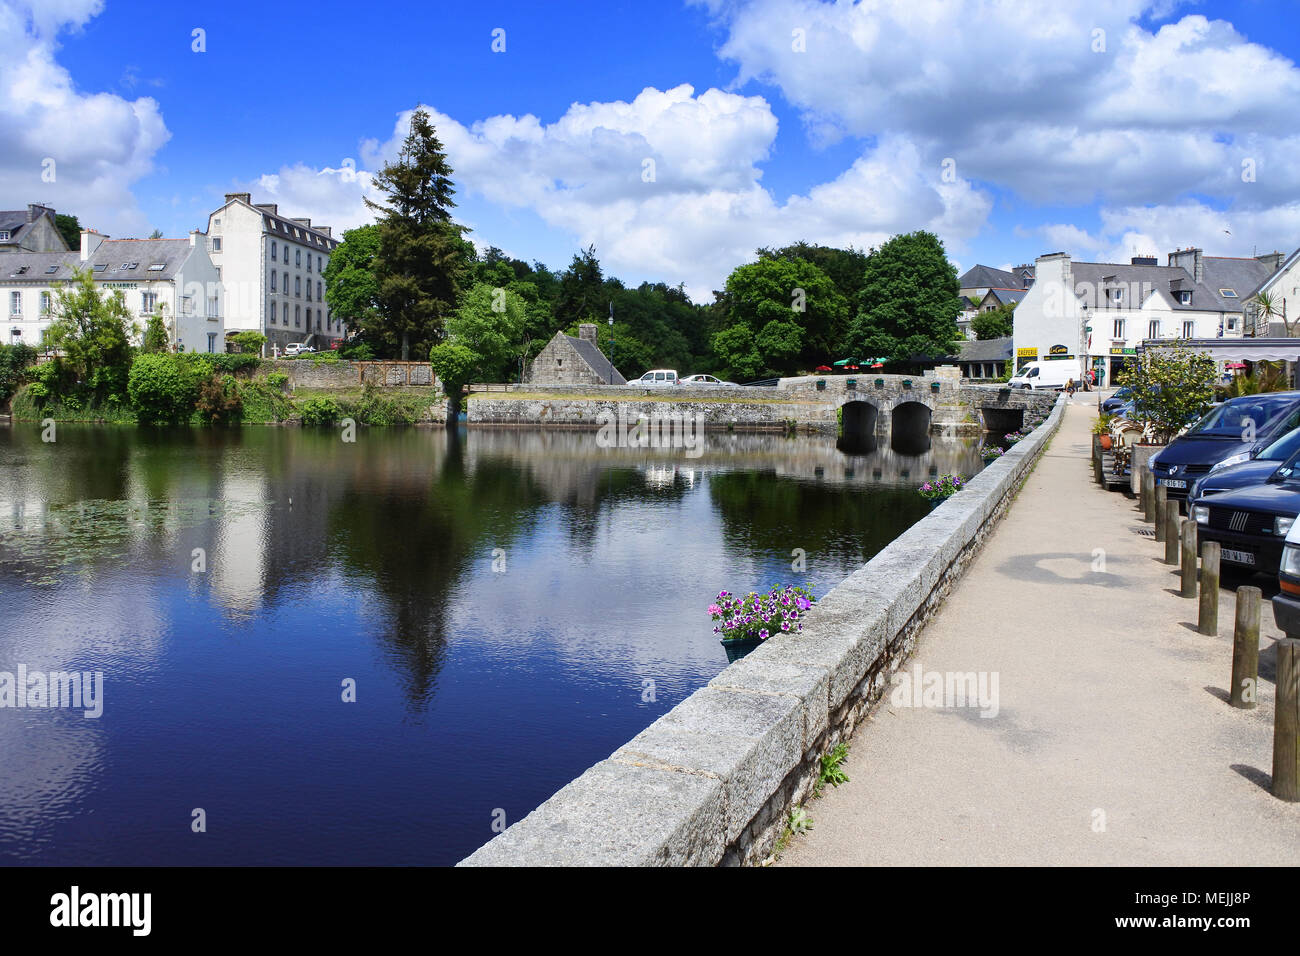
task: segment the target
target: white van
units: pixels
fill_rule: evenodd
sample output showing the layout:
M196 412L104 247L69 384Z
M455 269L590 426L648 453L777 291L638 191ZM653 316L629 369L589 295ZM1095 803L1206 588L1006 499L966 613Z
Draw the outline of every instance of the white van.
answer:
M1064 389L1068 380L1073 379L1076 385L1080 387L1082 380L1081 366L1078 360L1057 360L1033 361L1028 363L1011 378L1008 384L1014 388L1041 389Z
M642 377L627 383L631 387L678 385L678 376L676 370L665 369L647 371Z

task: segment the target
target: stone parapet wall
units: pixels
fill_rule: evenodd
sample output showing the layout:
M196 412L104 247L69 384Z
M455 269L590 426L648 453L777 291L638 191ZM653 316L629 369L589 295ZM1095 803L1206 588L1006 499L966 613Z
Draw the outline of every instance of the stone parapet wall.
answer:
M732 665L606 759L600 762L459 864L473 866L512 865L740 865L760 862L772 852L792 809L808 799L819 777L821 756L849 737L885 692L891 676L910 656L919 632L974 557L1061 422L1065 400L1058 401L1046 422L969 482L966 488L920 521L817 602L800 634L777 637Z
M284 360L263 360L261 370L267 373L275 371L286 373L292 386L325 389L354 389L369 383L377 387L436 386L438 382L428 363L371 361L367 362L331 361L316 361L307 358Z

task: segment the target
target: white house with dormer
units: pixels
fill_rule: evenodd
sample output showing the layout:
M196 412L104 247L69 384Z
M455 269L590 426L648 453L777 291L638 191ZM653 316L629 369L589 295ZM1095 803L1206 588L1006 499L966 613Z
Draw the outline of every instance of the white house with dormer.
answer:
M224 295L220 278L208 255L204 235L196 230L184 239L112 239L94 230L82 230L78 252L45 252L13 251L0 257L0 297L6 321L2 341L39 346L54 316L57 289L75 280L78 272L90 271L98 289L119 294L129 310L138 342L150 317L161 314L173 348L179 352L225 352Z
M227 291L228 312L225 326L230 333L253 329L267 336L267 353L291 343L309 344L320 350L329 348L344 335L343 322L332 314L324 297L324 270L339 243L329 226L313 225L310 218L290 218L279 214L277 204L252 203L250 193L228 193L224 204L210 214L208 225L209 253Z

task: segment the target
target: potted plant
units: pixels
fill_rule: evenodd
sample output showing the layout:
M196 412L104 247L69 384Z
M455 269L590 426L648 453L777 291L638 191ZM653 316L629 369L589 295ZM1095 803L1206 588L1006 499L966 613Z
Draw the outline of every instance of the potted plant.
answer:
M960 475L945 474L923 484L918 490L921 495L929 501L931 510L933 510L964 487L965 478Z
M708 609L713 620L719 622L712 630L721 636L720 642L726 651L729 663L741 658L765 641L781 633L794 633L802 630L802 620L815 601L813 594L802 586L774 586L766 593L751 592L742 598L724 590L720 592L716 600Z
M1215 360L1208 355L1191 351L1183 342L1172 342L1168 345L1144 349L1137 362L1125 367L1117 376L1116 384L1129 387L1135 396L1133 419L1152 435L1152 440L1135 443L1131 448L1130 472L1132 493L1139 493L1142 473L1152 455L1174 438L1189 422L1202 414L1212 401L1217 368Z
M882 378L875 378L875 386L878 388L883 388L885 384L885 380Z

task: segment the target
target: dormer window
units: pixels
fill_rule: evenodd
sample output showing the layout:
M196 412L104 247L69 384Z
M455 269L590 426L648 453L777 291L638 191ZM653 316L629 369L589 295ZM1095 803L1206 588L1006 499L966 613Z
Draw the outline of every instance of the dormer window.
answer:
M1180 291L1178 294L1180 304L1185 305L1190 305L1192 301L1192 291Z
M1123 288L1115 288L1110 291L1114 302L1118 303L1122 303L1124 298L1123 295Z
M0 241L8 241L11 236L10 231L6 230L0 230Z

